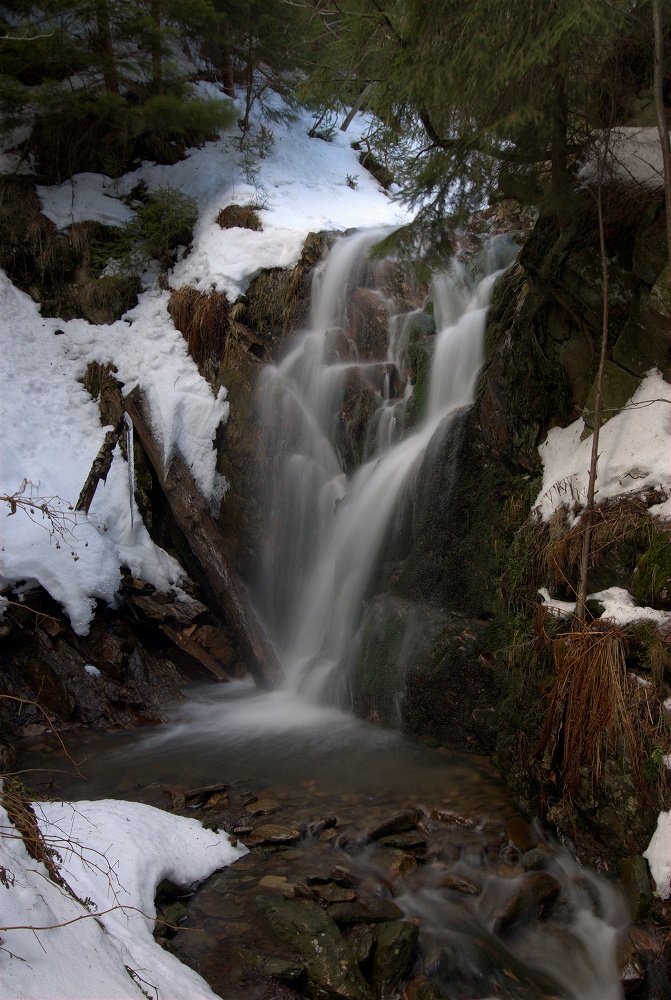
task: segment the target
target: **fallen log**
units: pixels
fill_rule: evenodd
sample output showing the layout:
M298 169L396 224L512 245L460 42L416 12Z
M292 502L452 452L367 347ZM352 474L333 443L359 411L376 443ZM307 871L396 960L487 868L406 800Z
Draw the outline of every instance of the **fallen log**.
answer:
M264 688L276 687L283 674L274 652L252 608L243 586L228 559L217 524L210 514L205 500L198 490L186 464L177 453L170 460L168 468L164 469L161 451L155 439L140 391L137 387L124 399L126 410L133 422L136 432L176 521L193 553L205 573L223 614L237 636L238 644L257 685Z
M85 483L75 506L75 510L88 513L91 504L99 481L105 481L112 462L114 449L122 432L124 424L123 415L112 430L107 432L102 445L94 461Z

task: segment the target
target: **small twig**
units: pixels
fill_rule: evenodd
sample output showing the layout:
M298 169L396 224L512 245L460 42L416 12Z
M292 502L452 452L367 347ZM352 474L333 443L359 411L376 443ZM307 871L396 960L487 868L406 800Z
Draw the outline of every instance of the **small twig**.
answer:
M201 931L201 928L179 926L149 915L137 907L126 904L118 904L106 910L82 914L70 920L50 925L39 926L31 925L14 925L0 926L0 932L23 930L34 932L58 929L86 919L96 919L113 911L120 910L137 912L148 920L155 922L173 930Z

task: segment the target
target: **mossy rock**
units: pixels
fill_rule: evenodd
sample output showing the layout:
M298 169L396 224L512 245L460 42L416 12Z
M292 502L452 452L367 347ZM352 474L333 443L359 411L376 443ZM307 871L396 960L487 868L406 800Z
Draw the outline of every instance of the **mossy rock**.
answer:
M652 368L657 368L664 374L671 372L671 300L665 301L665 291L661 284L655 287L655 296L642 289L613 350L612 361L640 378Z
M648 548L637 561L631 580L630 590L639 603L656 608L667 610L671 609L671 539L667 531L659 529L654 531Z
M613 362L605 361L602 384L602 399L601 426L620 412L639 387L641 380ZM596 378L592 384L583 411L583 418L587 428L594 428L594 411L597 387Z

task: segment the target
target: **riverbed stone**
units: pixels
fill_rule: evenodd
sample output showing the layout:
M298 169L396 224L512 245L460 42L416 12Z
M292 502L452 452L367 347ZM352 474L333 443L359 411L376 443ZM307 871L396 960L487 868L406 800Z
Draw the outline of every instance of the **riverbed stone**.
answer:
M377 841L386 836L405 832L413 829L416 825L419 819L419 813L415 810L410 810L387 818L381 822L370 826L365 829L358 838L359 842L366 843L373 841Z
M381 923L376 929L376 944L372 962L371 983L379 996L386 997L392 992L409 969L415 953L420 928L417 923L404 920Z
M652 902L652 893L647 865L643 857L639 855L635 855L626 858L621 862L620 871L620 878L633 920L638 920L646 916Z
M258 895L255 901L279 940L288 947L302 955L308 978L316 990L311 991L312 996L343 998L347 1000L371 1000L372 994L359 969L356 958L332 919L317 903L307 900L286 899L274 896Z
M561 890L560 882L551 875L545 872L534 872L519 879L511 897L503 909L497 916L494 923L497 933L501 933L519 921L537 918L546 906L554 900Z
M392 901L372 894L370 895L360 895L355 901L335 903L328 907L328 911L333 920L340 924L373 923L400 919L403 915L401 909Z
M273 844L279 844L292 843L300 839L300 831L278 824L262 824L252 830L251 834L247 838L250 844L260 844L264 843Z

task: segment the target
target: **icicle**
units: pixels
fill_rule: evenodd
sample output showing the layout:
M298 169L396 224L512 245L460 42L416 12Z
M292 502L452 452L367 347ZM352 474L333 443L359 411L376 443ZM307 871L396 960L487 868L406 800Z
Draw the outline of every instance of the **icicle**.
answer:
M131 528L134 528L134 503L135 481L134 458L134 430L132 421L128 413L125 414L126 430L126 444L128 468L129 502L130 506Z

